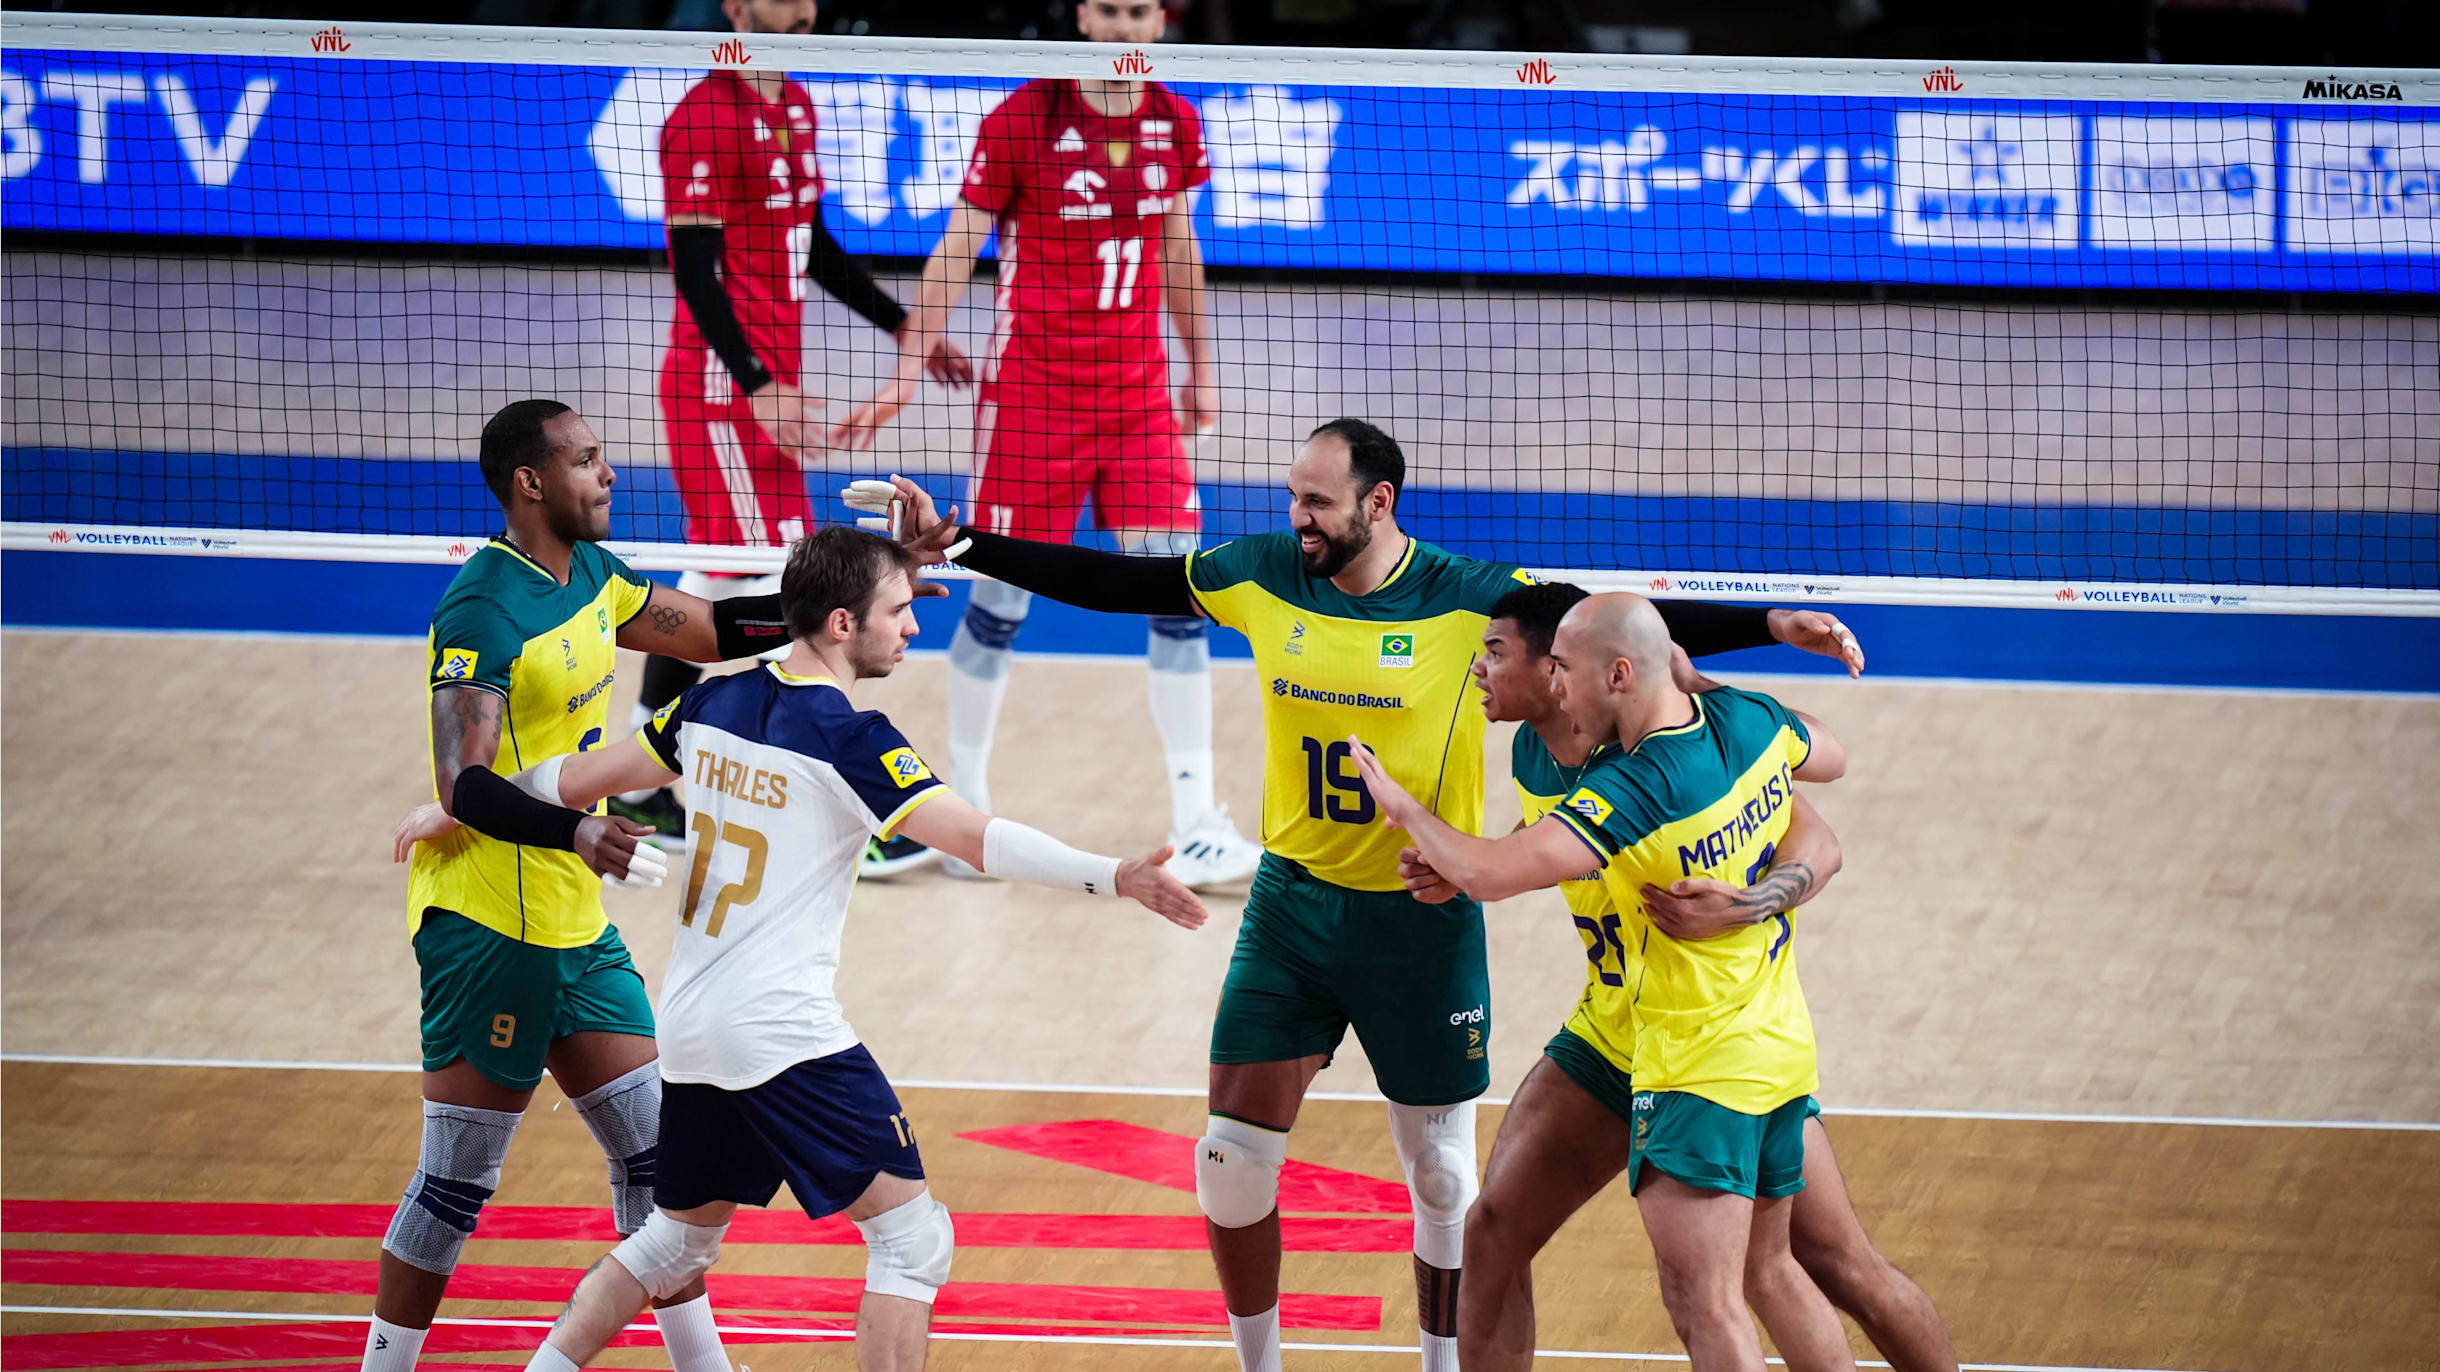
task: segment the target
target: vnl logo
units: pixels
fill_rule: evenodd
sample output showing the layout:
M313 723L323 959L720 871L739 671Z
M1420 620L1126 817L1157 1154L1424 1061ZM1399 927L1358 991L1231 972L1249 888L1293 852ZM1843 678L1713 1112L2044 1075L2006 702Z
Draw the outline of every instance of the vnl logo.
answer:
M311 42L312 50L317 53L335 54L347 52L352 46L347 40L339 27L333 26L313 35Z
M1120 77L1145 78L1151 76L1153 68L1150 58L1140 49L1134 49L1116 58L1112 62L1114 73Z
M1547 59L1538 58L1519 67L1516 71L1516 77L1521 84L1546 87L1556 84L1556 77Z
M723 66L741 66L749 64L752 59L741 39L732 38L715 46L712 53L712 61Z

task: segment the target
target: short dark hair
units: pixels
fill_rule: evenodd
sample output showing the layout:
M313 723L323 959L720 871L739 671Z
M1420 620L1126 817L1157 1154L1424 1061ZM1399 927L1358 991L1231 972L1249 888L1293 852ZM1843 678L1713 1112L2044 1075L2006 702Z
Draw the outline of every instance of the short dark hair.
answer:
M875 533L838 525L799 539L791 550L781 577L781 610L791 637L803 639L815 635L834 610L847 609L860 623L869 612L880 585L893 570L912 574L919 561L899 543Z
M1348 447L1351 474L1355 480L1360 499L1377 485L1386 482L1392 490L1391 508L1394 512L1406 478L1406 463L1399 444L1381 429L1367 421L1350 417L1342 417L1320 425L1308 435L1308 441L1326 434L1340 438Z
M1507 619L1514 621L1530 655L1537 658L1549 656L1558 625L1570 609L1589 597L1589 593L1578 586L1562 582L1545 582L1521 585L1504 593L1493 605L1487 617L1492 620Z
M483 427L479 446L478 463L484 482L504 509L509 504L513 473L522 467L538 467L550 455L543 428L552 420L571 411L571 407L557 400L531 398L511 403L497 412Z

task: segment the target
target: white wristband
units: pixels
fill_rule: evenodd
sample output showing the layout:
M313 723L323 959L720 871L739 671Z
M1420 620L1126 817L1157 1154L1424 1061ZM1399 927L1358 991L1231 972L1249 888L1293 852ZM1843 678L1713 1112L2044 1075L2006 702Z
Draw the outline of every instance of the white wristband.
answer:
M1110 896L1118 895L1116 881L1119 859L1074 849L1042 831L996 816L988 821L983 838L983 871L994 876Z
M508 777L510 782L534 798L552 806L566 806L559 793L560 776L569 753L551 757L532 767Z

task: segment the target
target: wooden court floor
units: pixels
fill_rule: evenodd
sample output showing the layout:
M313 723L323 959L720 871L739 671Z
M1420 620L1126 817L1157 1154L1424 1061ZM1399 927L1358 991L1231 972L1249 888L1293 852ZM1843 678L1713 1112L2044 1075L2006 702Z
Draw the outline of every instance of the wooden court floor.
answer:
M2440 1367L2440 959L2440 853L2419 800L2440 775L2440 700L1798 681L1767 684L1837 727L1858 759L1851 778L1815 795L1847 844L1849 868L1800 922L1798 945L1823 1044L1826 1104L1835 1141L1868 1226L1943 1308L1969 1365L2238 1370ZM386 642L7 633L0 640L0 1363L8 1368L353 1367L377 1241L415 1150L413 1051L415 994L387 828L424 783L417 646ZM851 1018L895 1077L903 1090L962 1243L932 1362L937 1368L1222 1369L1233 1366L1193 1204L1186 1141L1199 1131L1203 1033L1238 911L1227 897L1195 936L1100 905L925 876L860 889L841 984ZM1286 1312L1292 1368L1411 1367L1414 1324L1402 1193L1368 1070L1352 1045L1295 1132ZM430 1365L515 1368L607 1233L599 1155L546 1086L464 1268ZM1000 808L1080 842L1129 851L1159 841L1162 788L1136 666L1021 661L996 763ZM760 1369L852 1366L839 1342L862 1269L851 1231L777 1211L739 1227L713 1288L738 1364ZM1536 1271L1550 1365L1671 1366L1675 1353L1631 1200L1609 1193L1564 1231ZM1493 910L1494 1094L1510 1091L1575 994L1582 953L1557 905L1529 896ZM1257 807L1251 682L1225 666L1216 685L1224 799L1250 820ZM939 739L940 664L918 659L871 693L924 748ZM612 893L612 914L656 983L672 919L661 893ZM665 1367L649 1331L611 1362Z

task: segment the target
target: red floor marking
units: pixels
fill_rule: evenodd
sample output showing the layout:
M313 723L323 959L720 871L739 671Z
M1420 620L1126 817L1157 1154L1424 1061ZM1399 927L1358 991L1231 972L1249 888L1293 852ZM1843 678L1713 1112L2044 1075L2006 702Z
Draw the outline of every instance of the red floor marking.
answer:
M994 1128L961 1133L959 1138L1192 1193L1195 1139L1118 1121L1082 1120ZM1282 1211L1408 1215L1410 1202L1404 1182L1392 1181L1290 1159L1282 1170L1278 1202Z
M0 1253L0 1282L147 1289L371 1295L375 1289L377 1264L369 1261L178 1254L10 1249ZM1225 1326L1226 1312L1217 1292L1169 1288L1007 1283L953 1283L944 1289L934 1310L942 1319L1069 1320ZM708 1279L715 1306L750 1309L853 1312L863 1292L862 1280L715 1273ZM572 1268L466 1265L456 1270L449 1294L459 1300L562 1302L569 1296L582 1272ZM1284 1326L1309 1329L1376 1330L1381 1321L1380 1298L1284 1293L1280 1312Z
M381 1238L394 1212L391 1206L333 1204L165 1203L98 1201L11 1200L0 1202L0 1232L12 1234L78 1234ZM1203 1221L1196 1215L953 1214L960 1245L969 1248L1200 1250L1207 1246ZM482 1215L478 1236L486 1239L594 1242L606 1248L618 1241L606 1209L590 1207L491 1206ZM1411 1246L1410 1226L1404 1218L1293 1217L1283 1220L1284 1247L1291 1252L1399 1252ZM861 1237L844 1219L809 1220L794 1209L740 1210L727 1238L730 1243L777 1243L861 1246Z

